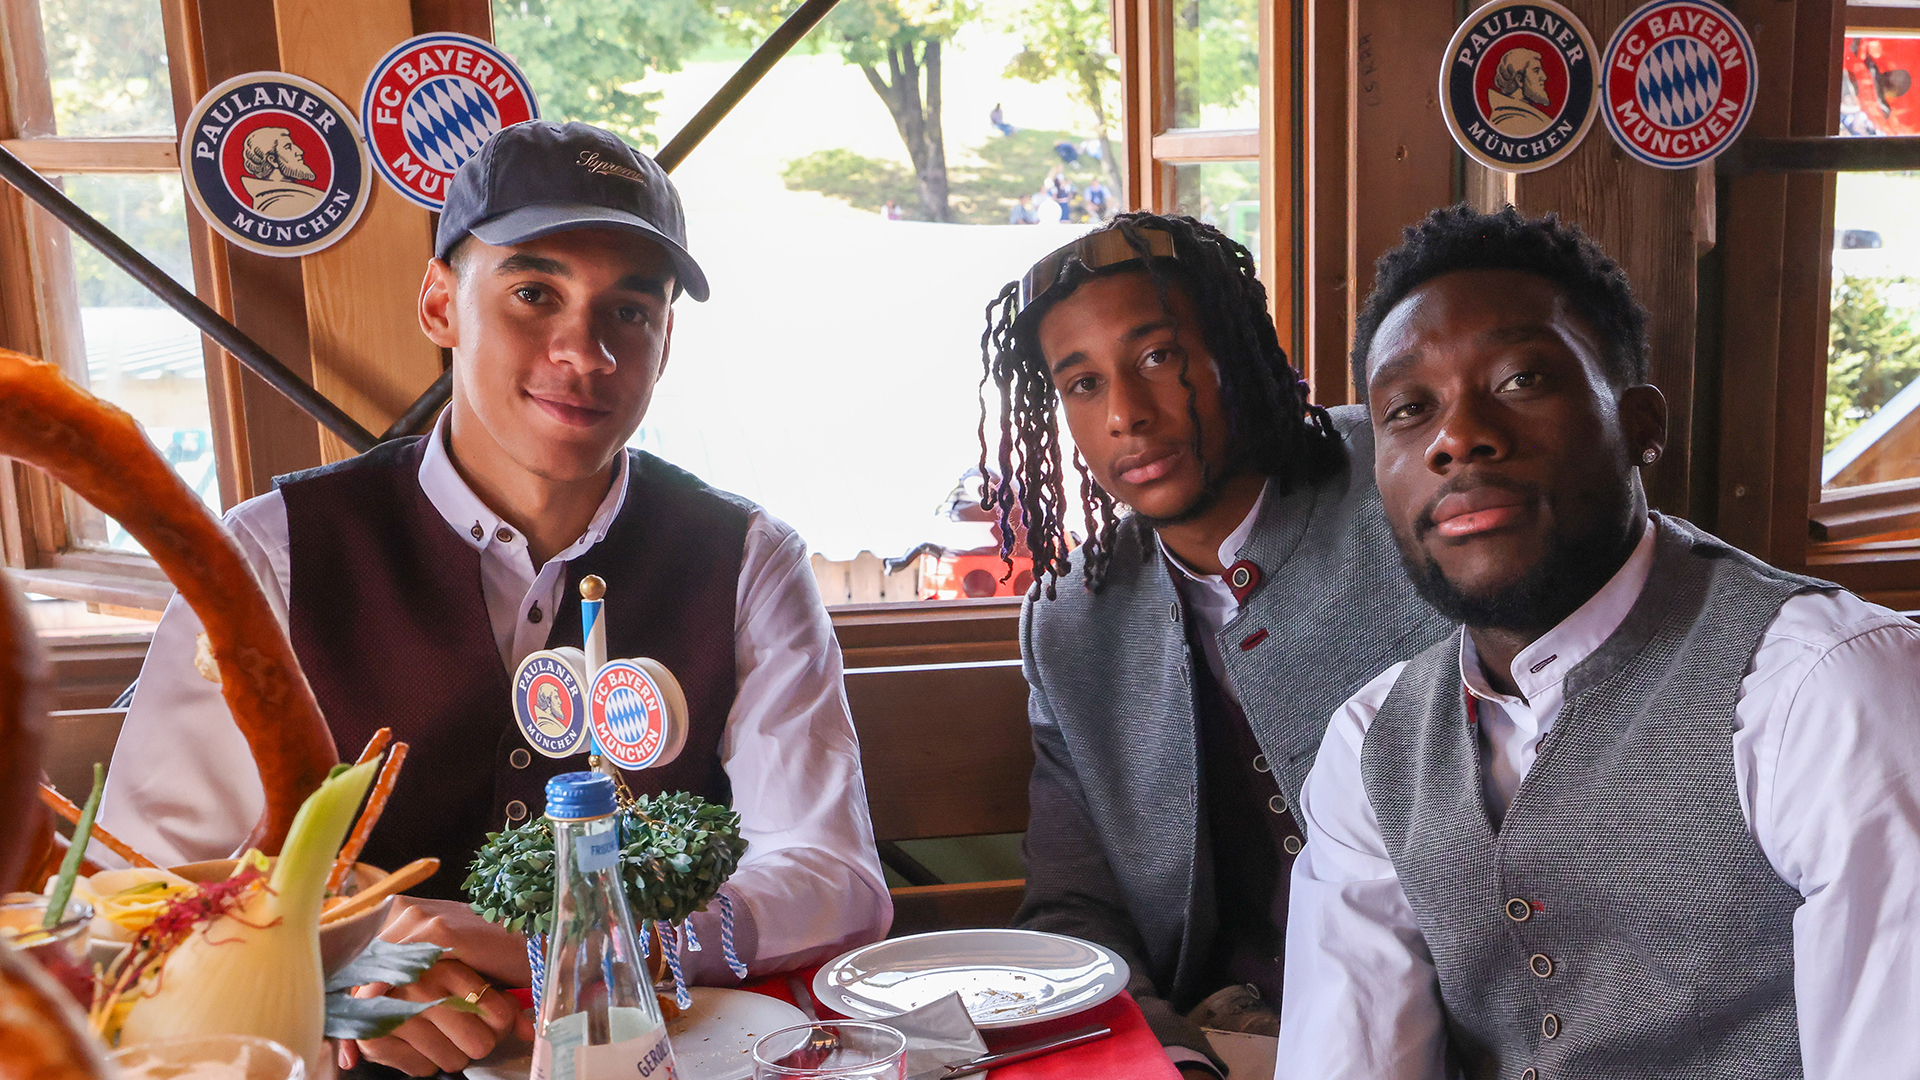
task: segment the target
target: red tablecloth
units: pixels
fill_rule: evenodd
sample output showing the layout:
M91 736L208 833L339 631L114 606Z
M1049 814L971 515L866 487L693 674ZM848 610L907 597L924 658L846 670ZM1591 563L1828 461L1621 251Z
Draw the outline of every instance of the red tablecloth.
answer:
M1179 1074L1147 1026L1141 1011L1129 995L1124 992L1089 1011L1054 1020L1011 1029L982 1032L990 1049L996 1050L1093 1025L1112 1027L1114 1034L1105 1039L990 1071L989 1080L1179 1080ZM792 1002L785 974L747 984L744 989ZM810 988L817 967L791 973ZM841 1015L815 1002L823 1017Z

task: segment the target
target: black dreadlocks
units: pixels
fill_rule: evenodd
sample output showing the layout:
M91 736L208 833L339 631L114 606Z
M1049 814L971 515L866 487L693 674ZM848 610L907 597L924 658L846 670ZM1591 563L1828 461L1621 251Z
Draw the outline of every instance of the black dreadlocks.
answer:
M1410 293L1431 279L1456 271L1475 269L1508 269L1539 275L1559 286L1605 343L1607 374L1617 389L1645 382L1647 375L1646 312L1635 300L1626 273L1577 227L1550 214L1538 219L1526 220L1511 205L1487 215L1462 205L1432 211L1424 220L1405 229L1402 244L1383 255L1376 264L1376 284L1357 317L1351 357L1355 384L1364 401L1367 387L1367 368L1373 339L1386 315Z
M1182 288L1198 312L1203 341L1216 362L1234 462L1273 478L1285 490L1300 481L1317 482L1344 464L1346 452L1326 410L1308 402L1308 389L1282 351L1250 251L1212 227L1187 217L1134 213L1117 216L1105 229L1118 229L1141 259L1097 272L1069 258L1045 296L1018 311L1018 282L1009 283L986 308L981 389L991 380L1000 389L998 472L989 467L988 407L983 393L980 425L982 505L998 515L1009 574L1019 526L1023 526L1036 577L1030 595L1054 597L1057 580L1070 569L1057 394L1036 337L1039 324L1049 308L1095 277L1146 267L1159 289L1164 309L1169 287ZM1121 515L1118 501L1098 485L1076 449L1072 460L1081 482L1081 506L1085 522L1085 586L1093 592L1103 584ZM1173 238L1175 258L1153 258L1140 227L1162 230ZM1180 382L1188 388L1196 458L1204 462L1201 425L1183 360ZM1209 488L1227 477L1206 476Z

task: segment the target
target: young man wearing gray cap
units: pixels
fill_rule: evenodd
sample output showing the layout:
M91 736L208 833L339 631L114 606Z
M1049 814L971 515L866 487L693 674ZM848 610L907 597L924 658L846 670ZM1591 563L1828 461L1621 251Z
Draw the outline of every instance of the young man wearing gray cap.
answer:
M352 460L279 479L275 491L234 508L227 520L280 613L343 753L351 754L383 725L413 749L364 859L387 868L435 855L443 868L397 909L384 936L454 946L457 956L398 994L423 999L480 994L481 1017L434 1008L356 1052L416 1075L461 1069L519 1020L510 999L485 988L528 981L522 940L482 922L459 902L461 881L484 834L540 814L544 780L581 762L531 754L512 717L510 674L531 651L580 643L579 581L591 573L607 581L608 655L654 657L675 673L688 701L686 749L670 765L626 776L633 791L686 790L736 807L750 847L724 893L735 911L738 950L755 974L800 965L884 935L892 909L874 850L855 741L841 686L840 655L798 536L760 509L626 445L668 360L675 298L707 299L707 279L687 250L680 200L662 169L609 134L584 125L534 122L503 129L453 179L419 298L422 331L453 354L452 402L428 437L390 442ZM214 686L193 668L198 619L176 600L158 628L116 752L102 820L149 856L183 862L225 856L242 842L263 804L251 758ZM728 979L718 947L687 954L697 979ZM716 914L695 917L699 937L718 946Z

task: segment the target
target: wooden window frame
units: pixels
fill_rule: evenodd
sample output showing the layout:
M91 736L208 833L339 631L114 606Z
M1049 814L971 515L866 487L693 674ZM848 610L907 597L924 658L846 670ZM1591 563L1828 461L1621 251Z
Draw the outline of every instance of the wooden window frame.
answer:
M1832 580L1865 597L1898 609L1920 608L1920 479L1822 491L1820 473L1831 295L1836 173L1813 166L1800 171L1747 169L1756 153L1837 135L1841 56L1844 37L1920 33L1920 9L1820 0L1799 0L1789 30L1758 41L1761 69L1791 74L1767 86L1742 141L1769 140L1723 160L1719 181L1719 407L1717 457L1704 472L1715 484L1697 494L1693 513L1723 537L1779 566Z

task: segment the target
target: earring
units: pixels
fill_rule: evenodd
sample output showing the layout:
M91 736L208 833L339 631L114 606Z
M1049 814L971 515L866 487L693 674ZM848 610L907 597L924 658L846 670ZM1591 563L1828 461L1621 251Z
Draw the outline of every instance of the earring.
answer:
M1650 465L1656 462L1660 456L1660 451L1656 448L1649 447L1643 451L1641 458L1641 462L1646 465Z

